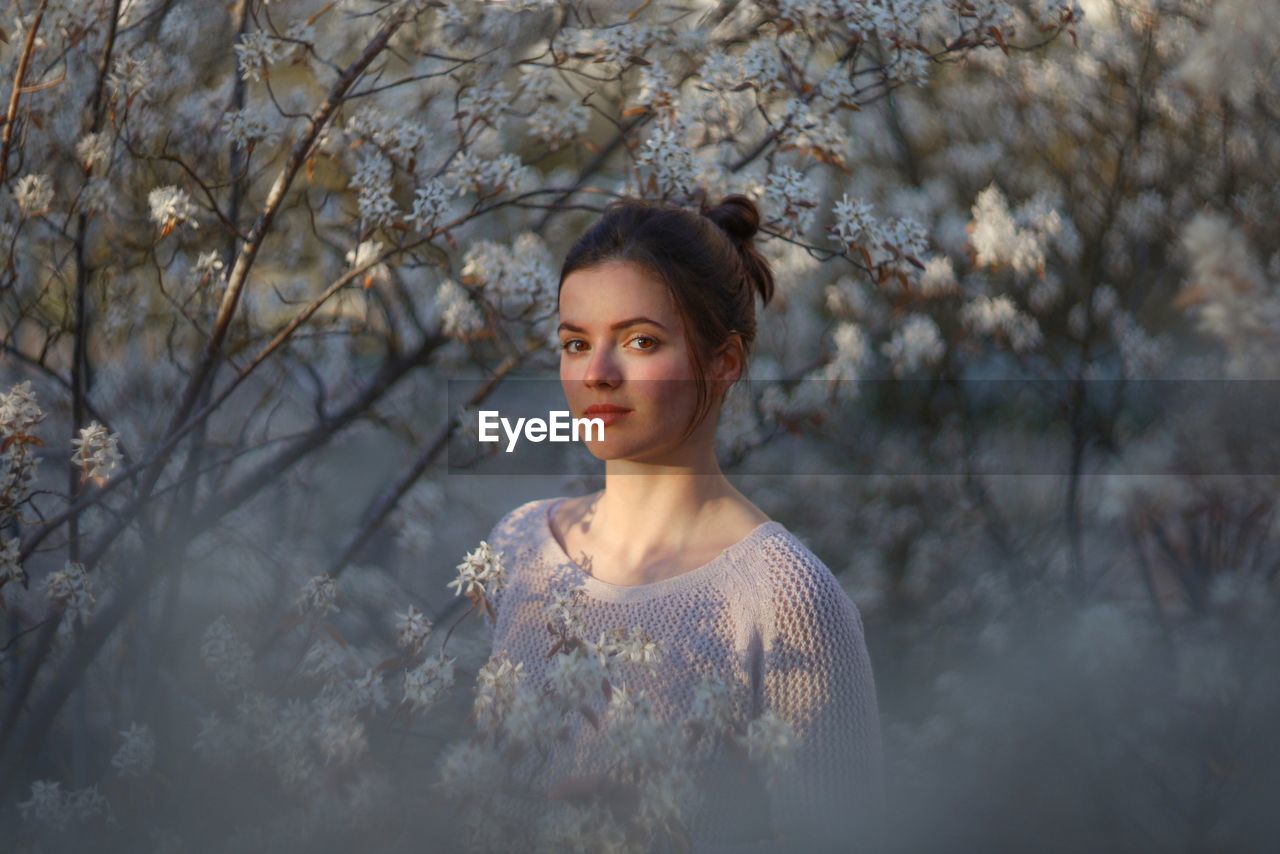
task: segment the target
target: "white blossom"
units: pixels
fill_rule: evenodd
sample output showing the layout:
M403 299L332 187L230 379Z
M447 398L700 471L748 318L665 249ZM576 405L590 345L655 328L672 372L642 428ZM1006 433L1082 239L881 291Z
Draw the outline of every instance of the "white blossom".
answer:
M1016 352L1024 352L1038 346L1043 337L1039 326L1033 318L1019 311L1008 296L978 296L962 308L960 314L963 324L976 334L987 336L1002 335Z
M832 227L833 233L837 241L845 245L869 243L879 229L879 225L873 217L870 205L860 198L850 198L846 192L835 204L833 210L835 221Z
M446 279L439 286L436 293L435 301L441 313L442 329L447 336L458 338L466 338L484 330L486 326L484 314L469 296L466 290L450 279Z
M473 713L478 724L483 728L495 728L503 718L525 676L523 662L513 663L502 653L498 653L487 661L480 669L477 675L475 700L473 706Z
M397 635L397 645L412 654L420 652L428 640L432 627L432 622L411 604L406 612L397 615L396 631Z
M350 657L346 649L327 634L317 639L307 650L302 663L302 671L308 675L317 676L328 679L344 675Z
M796 737L794 727L771 710L767 710L748 724L747 745L750 757L754 760L763 761L772 766L783 764L792 757L792 752L796 745Z
M122 458L118 449L118 434L109 433L104 426L95 421L80 429L78 437L72 440L73 450L72 463L81 469L83 480L100 483L104 482L108 474L116 469Z
M716 90L730 90L747 80L743 74L742 65L738 57L725 53L716 52L708 55L698 70L698 75L707 86Z
M958 285L950 257L945 256L930 258L925 264L925 269L920 278L920 288L922 293L927 296L937 296L955 293L958 289Z
M404 696L403 703L409 703L414 712L423 711L431 707L454 682L454 658L430 657L415 668L407 671L404 680Z
M19 559L20 551L20 541L16 538L0 537L0 590L9 582L24 583L26 574L22 567Z
M540 104L525 121L529 136L547 145L548 149L555 151L579 138L587 131L591 114L588 107L575 100L564 104L549 102Z
M73 824L84 822L99 816L110 816L109 805L96 784L82 789L63 792L59 782L42 780L32 782L30 799L16 804L24 821L34 821L57 830L62 830Z
M572 638L581 638L586 631L585 618L585 602L580 588L573 588L569 590L552 590L551 600L544 608L544 615L548 622L559 627L566 636Z
M791 233L803 233L811 224L815 216L817 188L812 179L792 167L783 166L768 176L764 199L766 213L771 220L782 222Z
M77 144L76 149L77 158L84 167L91 168L99 164L105 164L109 162L112 148L112 140L110 134L103 132L94 132L85 135Z
M268 112L258 107L246 107L238 110L228 110L223 117L222 128L235 145L242 148L247 148L258 145L272 146L280 139L280 132Z
M37 402L30 380L24 380L11 388L9 392L0 396L0 432L9 435L30 435L32 430L46 417Z
M689 713L691 721L696 722L714 734L722 732L731 724L734 714L734 700L731 686L723 678L708 676L695 685L692 702Z
M363 268L370 264L382 254L383 244L376 240L362 241L355 249L346 252L345 260L353 270ZM381 262L365 269L363 279L363 287L367 289L376 283L385 284L390 281L390 271L386 264Z
M602 689L602 680L606 674L597 657L574 652L555 655L546 668L546 681L551 690L569 706L576 706L599 694Z
M921 367L937 363L945 353L946 348L936 323L929 315L913 314L906 318L894 332L892 338L882 346L882 352L891 361L894 373L898 375L912 372Z
M312 577L304 584L297 599L297 607L302 614L317 618L322 618L339 610L336 603L337 595L337 589L335 580L332 576L325 574Z
M253 654L252 648L238 637L225 616L220 616L205 630L201 645L201 655L206 664L214 674L220 686L228 690L246 687L252 664Z
M194 227L199 227L196 218L198 210L184 189L173 186L165 186L151 190L148 197L151 218L161 229L161 237L165 236L180 224L189 223Z
M463 595L474 600L481 596L491 596L505 584L505 575L501 552L494 552L487 542L482 540L476 549L468 553L462 562L457 565L458 576L445 586L455 590L455 595Z
M506 763L499 753L491 748L472 741L463 741L450 745L442 754L439 766L439 786L454 795L461 797L487 794L500 779Z
M96 601L91 580L81 563L67 560L63 569L51 573L46 579L46 594L51 602L63 608L67 617L72 621L86 618Z
M146 725L133 722L128 729L119 732L125 741L112 758L112 765L120 776L142 776L150 771L154 763L156 746L154 735Z
M260 31L245 32L234 48L237 58L241 77L247 81L256 82L262 80L270 66L282 58L291 47L288 43L275 38L268 33Z
M428 232L439 221L448 210L449 192L441 181L432 179L417 189L409 220L419 232Z
M663 118L655 127L636 156L638 192L645 195L652 189L662 196L689 194L695 190L699 178L693 153L684 142L685 129L682 123Z
M54 197L54 188L51 180L48 175L32 173L22 176L16 183L14 189L14 198L23 215L30 217L45 214L50 210Z

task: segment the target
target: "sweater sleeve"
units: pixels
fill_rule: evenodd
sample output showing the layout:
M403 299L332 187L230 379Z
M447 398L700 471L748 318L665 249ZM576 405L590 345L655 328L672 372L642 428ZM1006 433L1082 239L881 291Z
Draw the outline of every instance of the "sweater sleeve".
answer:
M774 832L787 844L801 843L804 850L847 850L853 838L865 842L878 831L883 808L883 760L876 690L860 612L827 567L798 541L768 544L772 583L772 633L765 649L761 707L788 721L796 733L791 762L781 767L771 792Z

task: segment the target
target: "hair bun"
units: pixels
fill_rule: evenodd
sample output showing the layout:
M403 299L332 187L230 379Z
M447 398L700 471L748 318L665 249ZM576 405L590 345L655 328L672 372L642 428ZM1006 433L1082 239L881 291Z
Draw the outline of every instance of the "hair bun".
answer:
M718 205L704 211L704 215L713 221L737 243L745 243L751 240L759 230L760 222L760 214L757 205L747 196L740 194L732 194L723 198Z

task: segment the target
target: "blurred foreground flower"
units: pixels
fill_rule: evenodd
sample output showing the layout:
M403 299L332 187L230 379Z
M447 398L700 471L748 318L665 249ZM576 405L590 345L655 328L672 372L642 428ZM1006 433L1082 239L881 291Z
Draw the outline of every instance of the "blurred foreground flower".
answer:
M112 764L121 776L141 776L150 771L154 763L156 745L154 736L146 725L134 722L128 729L121 731L124 742L112 759Z
M118 435L110 433L102 425L95 421L80 430L78 438L72 440L74 451L71 461L82 469L82 481L91 481L100 487L106 482L108 474L119 465L121 458L118 448Z

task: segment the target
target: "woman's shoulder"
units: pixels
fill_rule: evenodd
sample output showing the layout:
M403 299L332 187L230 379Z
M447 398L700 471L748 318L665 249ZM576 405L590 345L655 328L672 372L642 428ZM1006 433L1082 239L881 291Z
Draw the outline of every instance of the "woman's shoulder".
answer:
M812 551L807 544L782 523L770 523L753 556L757 570L764 578L773 615L784 623L791 621L809 625L825 623L833 620L842 621L852 617L860 622L860 617L855 604L826 563Z

